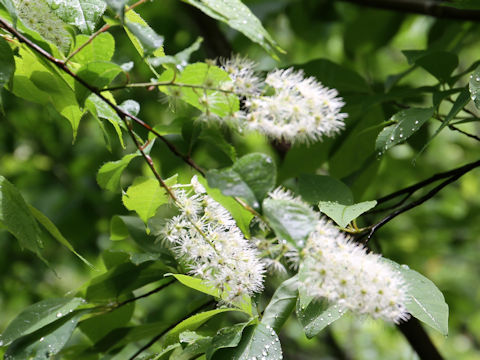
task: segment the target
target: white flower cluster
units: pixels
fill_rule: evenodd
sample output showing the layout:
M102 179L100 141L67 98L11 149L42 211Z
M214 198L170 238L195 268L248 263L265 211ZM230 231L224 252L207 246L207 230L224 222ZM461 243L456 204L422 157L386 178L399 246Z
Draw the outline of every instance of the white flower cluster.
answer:
M180 214L172 218L166 225L163 233L164 239L172 245L178 259L187 265L191 274L205 280L208 284L217 289L228 294L227 301L241 300L243 295L251 295L263 289L263 275L265 271L263 264L259 259L257 252L243 236L229 212L221 205L206 194L205 190L195 176L189 185L174 188L177 206L180 210Z
M360 314L368 314L375 318L380 318L397 323L410 317L404 305L408 297L408 289L401 274L381 260L381 256L366 252L365 248L344 235L331 224L321 219L307 241L304 262L306 276L301 285L309 295L325 299L344 308Z
M313 77L305 77L301 70L296 71L291 68L284 70L276 70L269 72L263 82L254 70L254 62L238 57L223 61L222 67L230 76L233 82L224 84L224 90L230 90L245 98L244 108L235 114L233 118L241 129L261 132L270 138L293 143L309 143L321 140L325 136L332 136L339 132L344 126L344 120L348 115L340 112L344 104L343 100L338 95L337 90L326 88Z
M14 2L18 16L24 25L40 34L44 38L55 44L58 48L64 52L68 52L70 45L70 35L66 29L63 21L55 14L46 1L42 0L14 0Z

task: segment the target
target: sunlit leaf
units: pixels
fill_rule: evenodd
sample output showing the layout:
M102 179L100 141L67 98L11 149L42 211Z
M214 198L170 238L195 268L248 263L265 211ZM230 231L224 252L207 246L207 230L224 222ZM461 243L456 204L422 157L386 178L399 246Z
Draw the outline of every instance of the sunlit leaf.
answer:
M157 179L153 178L138 177L131 186L127 189L126 193L122 196L123 203L128 210L136 211L140 218L146 223L148 219L154 215L159 206L168 203L169 198L164 188L162 188ZM176 183L176 176L175 176L165 180L166 185L170 186Z
M103 14L106 8L105 2L101 0L47 0L47 2L54 11L57 16L65 22L76 27L83 33L91 34L95 29L96 24Z
M346 227L351 221L355 219L362 214L376 206L377 202L375 201L367 201L351 205L345 205L337 203L331 202L325 202L321 201L319 204L319 208L321 212L325 214L337 223L340 227Z

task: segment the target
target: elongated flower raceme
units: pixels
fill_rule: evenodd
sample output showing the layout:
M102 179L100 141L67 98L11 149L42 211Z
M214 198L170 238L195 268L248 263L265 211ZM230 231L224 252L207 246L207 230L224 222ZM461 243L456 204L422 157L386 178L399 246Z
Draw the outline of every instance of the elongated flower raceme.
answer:
M270 138L291 143L309 143L321 140L324 136L331 137L338 133L344 126L344 120L348 115L340 112L344 104L342 98L338 96L337 90L325 87L313 77L305 77L301 70L288 69L274 70L268 73L263 83L253 68L253 62L239 57L235 57L227 61L223 61L223 69L229 73L232 81L224 86L245 98L244 109L235 114L234 118L240 128L248 130L261 132Z
M245 295L251 295L263 289L263 281L264 267L258 258L257 252L243 236L229 212L221 205L206 194L205 190L194 176L190 185L174 188L180 213L169 221L165 227L163 235L166 241L172 245L177 258L185 264L192 275L204 279L209 285L224 292L228 293L227 301L234 301L239 300Z
M408 296L408 289L401 275L386 263L381 260L381 256L366 252L364 247L355 243L339 231L332 225L321 218L317 225L315 231L311 233L304 251L305 255L303 266L304 266L305 279L301 285L309 295L325 299L353 312L360 314L368 314L375 318L379 318L396 323L408 319L409 315L405 307Z

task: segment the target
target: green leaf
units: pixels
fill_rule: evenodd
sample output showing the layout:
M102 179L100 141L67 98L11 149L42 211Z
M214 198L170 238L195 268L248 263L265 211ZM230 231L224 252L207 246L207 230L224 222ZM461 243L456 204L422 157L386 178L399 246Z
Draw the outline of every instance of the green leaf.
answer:
M207 321L214 316L225 312L238 311L237 309L229 308L218 308L220 309L211 310L196 314L183 321L178 324L171 330L167 333L162 342L162 345L164 348L175 343L179 341L179 335L186 331L191 331L196 329Z
M222 300L227 301L228 297L228 291L224 291L223 293L218 289L208 285L204 280L190 276L181 274L170 274L174 277L181 283L186 286L195 290L217 298ZM243 296L241 301L234 303L230 303L250 315L252 315L252 305L251 300L248 295Z
M266 219L279 238L285 240L302 249L309 235L314 229L316 221L316 217L312 209L305 205L289 200L277 200L268 198L263 201L263 213Z
M171 274L171 276L175 277L179 282L188 287L214 297L219 298L221 297L221 293L219 289L212 287L207 285L204 280L190 276L181 274Z
M182 0L185 2L198 8L210 17L226 23L231 27L241 32L251 40L259 44L272 56L276 59L275 50L283 52L283 51L264 28L256 16L250 11L248 7L239 0L211 0L207 1L191 0Z
M105 336L112 330L119 328L128 324L133 314L135 307L135 302L132 302L116 309L110 312L102 313L84 320L79 325L79 327L84 334L94 343L98 341Z
M452 73L458 65L458 56L452 53L443 51L436 51L432 52L429 52L415 61L416 64L422 67L434 76L439 80L443 82L447 81Z
M122 196L123 203L128 210L135 211L144 222L147 223L148 219L155 215L156 210L163 204L168 203L169 198L165 190L160 185L157 179L152 178L138 177ZM167 186L175 185L177 177L174 176L164 181Z
M5 359L14 360L23 360L27 359L44 360L50 359L60 352L70 338L80 318L86 311L78 311L64 317L31 334L26 335L16 340L10 345L5 354Z
M232 359L245 360L256 359L275 360L282 359L282 352L278 336L272 328L267 325L261 323L249 326L243 332L241 341L236 348L222 349L215 354L214 359Z
M15 6L12 0L0 0L0 4L2 4L8 12L12 19L12 20L14 27L16 27L17 19L17 14Z
M375 200L371 201L367 201L351 205L344 205L336 203L330 202L319 202L319 210L325 214L333 220L340 226L344 228L353 220L362 214L376 206L377 202Z
M163 36L158 35L154 30L147 25L143 25L137 22L131 22L127 21L126 26L135 37L137 38L141 45L143 50L144 56L152 55L155 51L163 46L164 39Z
M296 312L298 318L304 329L305 334L309 339L317 335L322 330L336 320L343 316L345 312L342 308L336 305L329 305L327 301L323 300L313 300L304 307L299 300L297 303Z
M169 360L186 360L201 359L205 360L205 356L199 356L208 351L212 341L212 337L208 336L202 336L194 332L187 331L180 334L179 338L181 343L183 347L177 350L170 356Z
M16 237L19 242L21 247L29 250L39 255L40 249L42 245L39 235L40 235L40 229L27 204L18 190L6 179L0 175L0 221L3 225L12 235Z
M200 134L199 133L198 139L202 140L212 145L221 151L226 155L227 155L232 162L236 162L237 156L236 151L233 145L230 144L225 138L220 129L210 125L203 127Z
M447 81L452 73L458 65L458 56L450 52L443 51L421 50L407 50L402 52L410 64L415 64L422 67L439 80L443 82Z
M143 59L150 55L157 57L161 57L165 55L162 45L163 43L163 37L157 34L143 19L139 14L132 10L125 13L126 25L124 28L130 40Z
M429 120L433 116L434 110L433 108L412 108L403 110L393 115L389 120L395 122L395 124L384 128L379 134L376 140L376 149L379 155L396 145L403 142L411 136L421 128L425 122Z
M124 123L115 111L104 101L100 97L95 94L91 94L87 99L85 103L85 106L94 117L98 119L100 125L102 126L101 119L107 120L114 128L116 132L118 138L122 147L125 148L121 127L125 127ZM107 98L115 105L115 101L112 95L106 91L102 94Z
M105 189L115 192L120 188L120 180L122 172L124 171L129 164L131 160L140 155L137 153L125 155L121 160L104 163L98 172L96 179L99 186Z
M219 330L212 340L211 344L206 353L206 359L210 359L215 356L215 352L221 349L236 347L240 342L242 338L242 334L244 330L249 324L249 321L244 323L236 324L232 326L223 328Z
M433 282L419 273L411 269L405 265L400 265L388 259L382 258L382 260L389 264L402 275L408 287L409 300L405 305L408 311L411 315L425 323L446 336L448 335L448 323L449 309L443 295Z
M18 97L44 105L47 104L52 104L57 111L69 121L72 127L74 140L83 113L79 108L73 88L67 81L57 74L55 70L48 66L41 60L35 56L33 52L27 50L23 47L19 47L19 56L15 56L16 68L11 90ZM52 93L49 89L53 89Z
M92 268L94 266L78 253L76 252L74 248L69 242L62 234L52 221L45 215L40 211L33 207L34 206L29 205L30 211L35 218L48 232L53 238L63 245L73 253L81 260L86 264Z
M284 281L276 290L264 311L261 323L271 327L278 332L286 321L294 309L298 296L298 277L296 276Z
M206 90L209 89L219 89L224 82L230 81L229 75L224 71L216 66L204 63L194 63L196 64L187 65L184 70L180 73L171 69L166 70L159 78L158 81L163 82L169 82L174 80L174 84L167 86L159 86L159 90L169 95L174 95L178 97L178 93L180 93L180 98L184 101L207 114L213 114L224 117L234 113L239 110L239 99L235 95L215 90ZM175 85L175 83L182 84L181 87Z
M105 2L101 0L47 0L47 2L54 11L55 14L66 23L70 25L75 26L83 33L90 34L94 32L96 24L103 14L106 8Z
M20 313L8 326L0 336L0 346L4 346L8 345L13 341L25 335L32 333L41 328L49 324L70 313L83 303L85 301L80 298L51 298L34 304L29 306Z
M119 65L105 61L94 61L82 66L77 72L77 76L94 88L100 89L109 84L121 73L123 73L123 69ZM79 104L83 107L85 101L92 92L77 81L75 87L76 97Z
M86 300L93 302L107 302L118 299L121 296L148 284L161 280L165 282L172 281L168 279L164 279L164 275L171 271L168 267L159 261L149 261L136 265L130 262L120 264L110 269L105 273L91 280L86 292Z
M353 195L350 189L342 182L334 178L327 176L308 174L304 174L299 177L298 180L299 193L304 200L311 204L316 204L321 201L329 201L347 205L353 204Z
M6 40L0 37L0 112L3 108L2 103L2 92L3 88L9 81L15 71L15 62L12 50Z
M471 100L474 101L475 105L477 109L480 109L480 66L478 66L475 70L470 76L469 83L469 88ZM0 78L0 85L1 83L1 76Z
M72 60L83 65L84 65L90 62L99 61L109 61L112 59L115 49L115 40L113 36L108 32L103 32L91 40L91 43L86 46L79 52L75 54L72 58ZM77 48L83 45L90 40L90 36L84 35L78 35L76 38L76 42Z
M260 209L260 204L267 195L269 191L273 190L276 182L276 166L272 159L267 155L258 153L254 153L244 156L235 162L233 166L227 169L209 171L206 176L209 186L219 188L225 196L237 196L243 198L248 204L256 209Z

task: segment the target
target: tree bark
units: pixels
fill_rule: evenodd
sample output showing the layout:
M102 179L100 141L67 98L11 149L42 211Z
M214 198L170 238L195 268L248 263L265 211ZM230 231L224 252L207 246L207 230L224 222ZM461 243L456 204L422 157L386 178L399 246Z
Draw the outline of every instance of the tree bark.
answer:
M480 21L480 10L462 9L458 9L440 4L445 1L425 0L339 0L341 1L353 3L364 6L379 8L389 10L427 15L439 18L444 18L465 20Z

